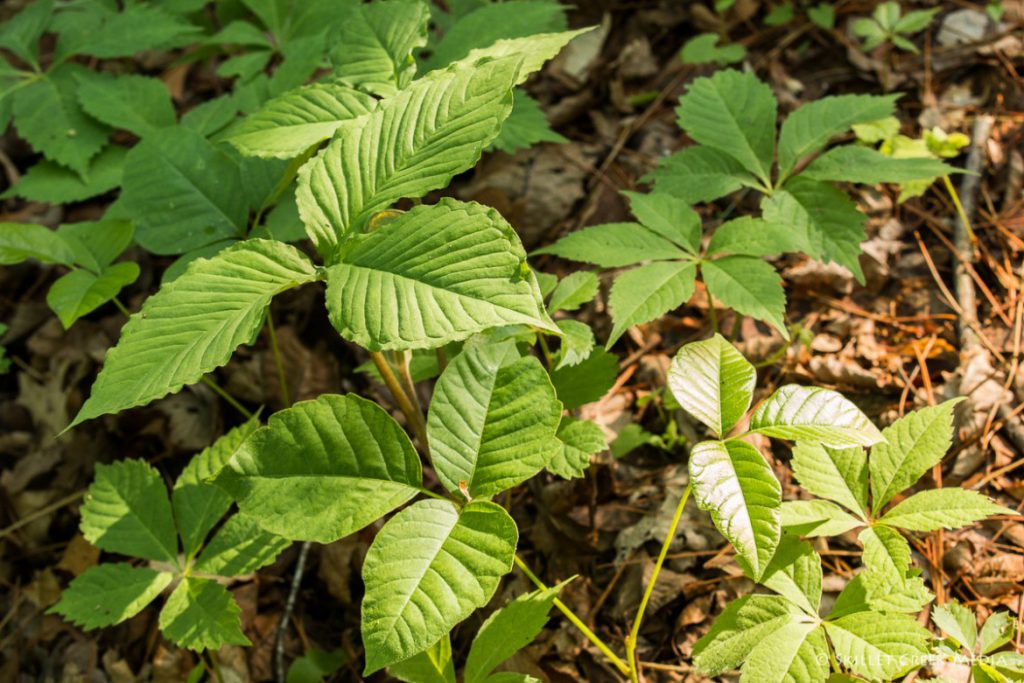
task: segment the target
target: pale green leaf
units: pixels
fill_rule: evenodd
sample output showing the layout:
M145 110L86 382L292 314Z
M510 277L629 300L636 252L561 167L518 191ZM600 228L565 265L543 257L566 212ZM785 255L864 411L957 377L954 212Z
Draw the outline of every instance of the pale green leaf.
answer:
M82 107L89 115L110 126L128 131L141 138L176 123L176 116L168 87L160 79L136 75L114 75L90 72L80 77L77 98Z
M785 597L803 610L809 615L816 616L820 605L822 589L822 576L821 559L810 544L791 534L784 534L760 582L765 586Z
M481 626L470 648L464 672L465 683L483 683L490 672L532 641L548 622L548 614L563 584L522 595L493 613Z
M629 199L632 212L639 222L650 230L666 238L695 255L699 252L700 248L702 223L699 215L684 201L664 192L655 192L644 194L629 192L622 193Z
M524 90L518 87L514 89L514 102L512 111L503 124L498 136L492 143L490 149L497 149L510 154L519 149L523 149L542 142L562 143L569 142L566 138L552 130L544 113L541 109L539 103ZM496 6L505 6L508 2Z
M48 291L46 299L49 306L57 315L65 329L69 329L74 322L116 297L122 288L132 283L138 278L140 270L136 262L122 262L105 267L98 275L83 269L72 270L53 283Z
M546 466L549 471L565 479L583 477L593 455L609 449L603 430L595 423L588 420L579 420L569 417L563 417L556 436L560 443L558 452Z
M718 45L721 39L720 35L716 33L703 33L687 41L680 50L680 59L685 64L704 64L713 63L723 66L742 61L747 53L746 48L739 43Z
M263 530L254 518L244 514L237 514L229 518L204 548L193 567L196 572L230 577L250 574L273 562L279 554L291 544L288 540Z
M742 669L741 683L796 683L825 681L829 674L829 650L824 631L814 621L793 621L783 624L775 631L769 634L751 650Z
M56 613L86 630L115 625L139 613L171 583L173 575L166 572L160 572L144 567L134 567L125 563L95 565L74 579L62 593L60 601L47 612Z
M179 533L182 539L186 557L194 556L209 532L230 508L232 501L228 494L209 481L225 466L241 445L260 425L258 417L254 417L223 435L208 447L192 458L176 481L172 493L172 503Z
M908 530L926 532L942 529L952 529L970 525L993 515L1017 515L1015 510L998 505L986 496L979 492L956 487L921 491L902 501L887 512L880 522Z
M911 566L911 552L909 544L899 532L887 527L879 525L865 527L859 534L858 539L864 547L862 562L867 569L902 582Z
M599 347L593 350L586 360L575 366L568 366L557 369L550 373L551 381L555 388L558 397L566 410L574 410L583 405L600 400L612 387L618 376L618 357Z
M786 178L801 159L823 148L830 139L847 131L854 125L879 120L892 115L898 96L842 95L817 99L802 105L789 115L781 126L778 148L780 176Z
M760 642L786 624L792 622L797 613L795 607L781 596L747 595L729 603L723 612L715 620L709 632L693 645L693 663L701 673L707 676L716 676L739 666Z
M32 258L43 263L56 263L66 265L72 265L77 257L71 245L56 232L42 225L27 223L0 223L0 265L13 265Z
M956 172L957 170L934 158L922 157L899 158L886 155L869 147L858 145L845 145L832 149L818 157L801 173L801 177L822 181L840 181L866 184L889 183L904 183L917 180L929 180Z
M700 78L691 82L676 111L682 128L697 142L722 152L734 158L747 170L767 184L770 180L775 142L776 100L769 86L757 79L755 75L731 70L722 70L709 77Z
M336 39L338 44L331 53L335 76L355 86L382 97L389 97L408 85L416 69L412 54L414 50L424 46L427 41L427 26L430 14L427 4L421 0L390 0L385 2L358 5L349 14Z
M578 365L586 360L594 349L595 343L593 331L587 324L573 319L563 319L556 323L562 334L561 347L559 351L559 361L555 369Z
M758 258L745 256L728 256L711 261L702 262L701 270L705 284L711 295L720 302L740 313L768 323L775 327L785 339L790 338L784 319L786 299L781 283L781 277L770 264Z
M695 500L700 508L709 513L716 527L736 548L738 564L756 581L762 577L782 536L779 509L781 502L781 488L769 465L755 448L746 442L732 440L727 442L709 441L700 443L693 447L689 461L689 471Z
M871 612L861 612L848 615L833 621L825 621L825 628L834 647L837 658L854 672L873 680L891 680L921 665L922 659L929 651L928 644L930 634L911 617L899 614L879 614Z
M782 526L791 532L810 537L825 536L836 536L863 525L864 521L854 517L832 502L826 500L784 501L780 509Z
M920 10L912 11L900 17L893 28L896 33L911 34L916 33L925 29L931 21L934 16L941 10L937 7L924 10Z
M295 158L313 146L331 137L343 122L368 113L376 107L376 100L344 84L333 82L322 82L292 90L270 100L258 111L248 116L230 130L227 140L243 154L260 157Z
M973 653L978 637L978 630L974 612L968 608L955 601L933 607L931 618L936 627L952 638L960 645Z
M817 443L834 448L843 448L855 446L870 446L881 441L883 437L879 431L856 405L837 392L821 388L786 384L758 406L751 417L749 430L777 438Z
M177 564L178 544L171 507L163 480L157 471L142 460L128 459L110 465L96 464L95 479L87 491L81 511L80 529L86 540L100 549L124 555Z
M159 626L165 636L182 647L195 651L216 650L225 645L251 645L247 637L242 633L240 625L240 609L225 587L214 581L192 577L185 577L168 599L159 616Z
M475 64L480 60L498 60L508 56L516 56L523 61L514 85L519 85L526 81L534 72L539 71L544 64L558 54L569 42L594 30L595 26L567 31L540 33L531 32L522 36L498 40L486 47L471 50L468 55L456 64Z
M860 265L861 243L867 239L863 225L865 218L846 194L831 184L805 178L801 175L790 179L783 189L779 189L761 202L764 220L790 226L803 242L809 245L808 255L823 261L833 261L850 270L859 281L863 283L863 274Z
M328 269L327 306L332 323L342 336L370 350L432 348L463 339L491 327L521 323L558 333L544 308L535 276L525 264L526 255L514 231L494 209L444 198L438 204L415 207L374 232L353 241L346 250L342 262Z
M142 405L179 390L183 386L200 380L203 375L226 363L238 345L253 343L262 325L266 308L274 295L315 278L314 267L301 252L285 244L262 240L250 240L226 249L213 258L195 260L185 273L147 299L140 312L133 315L124 327L118 344L108 352L102 369L93 386L91 395L71 424L76 425L88 419Z
M510 571L518 538L518 531L512 518L499 506L486 501L475 501L459 509L447 501L429 500L419 502L401 511L389 520L377 535L366 556L362 571L366 592L362 607L362 633L366 656L366 675L403 660L435 643L474 610L488 603L502 577Z
M749 216L744 216L724 223L715 230L707 247L707 255L728 254L759 257L766 256L775 256L783 253L804 252L810 250L802 233L793 230L792 226Z
M608 223L584 228L569 234L549 246L536 250L532 254L550 254L571 260L589 263L606 268L616 268L651 260L669 260L685 258L687 253L662 237L636 223Z
M1001 611L992 613L982 627L978 640L980 654L988 654L1009 642L1013 638L1015 619L1008 611Z
M244 236L247 218L245 193L238 166L229 156L215 147L196 132L186 128L176 127L162 130L160 135L147 137L129 152L125 161L123 185L123 205L135 220L136 238L145 249L158 254L180 254L223 239Z
M572 311L593 300L597 293L599 285L597 274L591 271L576 271L560 280L551 293L548 309L552 313L559 310Z
M124 161L129 150L123 147L112 145L106 147L91 160L86 173L82 175L62 165L45 159L35 164L14 184L0 196L6 198L14 196L33 201L61 204L82 201L108 192L121 184Z
M450 637L446 635L434 645L406 660L388 666L388 673L407 683L455 683L456 679L451 649Z
M437 72L419 80L394 97L388 98L373 112L360 119L341 124L332 142L300 170L297 196L300 213L312 240L330 264L340 238L346 231L363 228L373 215L404 197L418 197L446 185L454 175L474 165L484 147L492 141L511 108L510 90L518 72L520 58L513 56L478 66L464 65Z
M953 414L955 406L964 399L956 398L945 402L937 406L929 407L910 413L887 427L882 433L883 440L872 449L869 461L873 499L872 511L877 513L898 493L912 485L926 472L941 461L950 446L953 434Z
M696 267L692 262L668 261L647 264L622 273L615 278L608 300L609 307L614 325L606 343L606 348L610 348L630 327L647 323L686 303L692 295L695 287Z
M542 470L552 456L562 410L546 372L538 359L532 356L519 357L512 341L501 344L469 346L447 366L436 384L427 419L427 431L435 472L447 489L456 494L463 488L473 497L491 496L530 478Z
M413 497L421 487L421 468L418 456L406 434L390 415L376 404L353 394L339 395L325 394L314 400L301 402L272 416L266 425L247 438L214 481L231 494L242 512L256 518L264 529L290 539L329 543L361 529Z
M795 446L791 463L794 475L802 487L817 496L837 502L863 519L868 503L868 474L867 455L861 447L841 448L830 448L817 443L801 442Z
M654 182L656 191L668 193L690 204L712 201L736 191L745 186L755 186L757 182L738 161L727 154L711 147L691 146L682 149L660 160L657 169L640 179L646 182Z
M750 405L756 380L756 370L732 344L718 333L710 339L684 345L673 359L668 374L668 385L680 406L707 426L719 437L723 436L743 417Z
M110 264L128 248L132 242L134 230L130 221L114 219L105 219L96 221L86 221L60 225L56 233L67 242L74 252L76 264L97 272L101 271Z
M912 568L902 579L876 571L864 571L856 578L862 583L864 592L864 604L850 611L874 610L881 612L903 613L916 615L934 599L934 595L927 589L922 578L917 570ZM832 611L836 613L840 605L838 601Z

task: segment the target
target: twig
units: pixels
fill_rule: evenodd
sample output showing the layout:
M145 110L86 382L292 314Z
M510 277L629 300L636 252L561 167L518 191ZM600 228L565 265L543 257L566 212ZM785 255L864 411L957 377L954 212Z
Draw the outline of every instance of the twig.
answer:
M288 596L283 613L276 629L274 648L276 683L286 683L286 673L284 659L284 640L294 607L304 572L307 558L311 545L311 541L304 541L301 546Z

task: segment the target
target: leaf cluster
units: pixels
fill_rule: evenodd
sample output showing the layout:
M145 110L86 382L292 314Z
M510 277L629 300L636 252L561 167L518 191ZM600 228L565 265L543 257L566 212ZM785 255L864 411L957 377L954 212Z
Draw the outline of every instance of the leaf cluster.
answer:
M940 9L938 7L925 10L916 10L903 14L899 2L887 1L877 5L870 17L861 17L852 22L851 29L854 35L862 39L863 50L871 50L885 43L890 43L900 49L918 55L919 50L909 37L925 29Z

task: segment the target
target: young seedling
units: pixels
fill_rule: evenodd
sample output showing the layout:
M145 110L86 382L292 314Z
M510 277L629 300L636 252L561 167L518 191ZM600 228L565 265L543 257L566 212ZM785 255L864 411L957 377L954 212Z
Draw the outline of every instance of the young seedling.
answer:
M864 50L871 50L885 43L890 43L900 49L918 55L919 50L909 37L925 29L940 8L912 11L906 14L902 13L899 2L889 1L880 3L873 12L871 17L862 17L855 20L852 25L852 33L863 40L862 46Z
M975 615L971 610L956 601L934 607L932 614L932 623L946 636L936 647L937 654L948 661L969 667L972 680L978 683L1004 683L1024 677L1024 655L1014 650L999 650L1012 641L1016 627L1016 620L1010 613L1003 611L991 614L979 632Z

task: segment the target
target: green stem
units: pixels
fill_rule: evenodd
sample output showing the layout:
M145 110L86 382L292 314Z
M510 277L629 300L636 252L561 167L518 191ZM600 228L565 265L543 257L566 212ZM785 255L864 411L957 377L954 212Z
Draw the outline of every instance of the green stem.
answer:
M112 300L113 303L124 316L130 318L131 314L125 305L115 296Z
M964 227L966 232L972 243L976 241L975 235L971 226L970 221L963 207L958 194L948 175L942 177L945 187L953 202L958 215Z
M712 333L715 334L718 332L718 323L717 312L715 308L714 298L708 289L707 294L709 321L712 329Z
M291 407L291 400L280 350L270 308L268 304L267 311L267 327L270 344L278 375L280 395L285 408Z
M553 357L545 337L542 333L538 333L537 338L547 366L550 371L554 366Z
M206 385L240 413L248 420L253 417L253 413L246 408L237 400L210 378L204 375L201 380Z
M416 411L409 397L399 382L387 360L382 353L371 351L370 355L386 386L409 424L410 428L420 442L425 451L427 447L426 431L422 413Z
M630 675L632 683L638 683L639 665L636 655L637 641L643 618L659 574L669 551L670 546L674 538L686 503L690 495L692 487L688 484L680 499L676 509L669 529L666 535L650 579L646 588L630 633L626 641L626 653L630 668Z
M553 603L556 608L588 638L623 675L631 676L631 669L621 658L617 656L601 638L590 629L586 625L573 611L556 597ZM548 588L530 569L517 554L514 559L516 565L539 589L544 590Z

